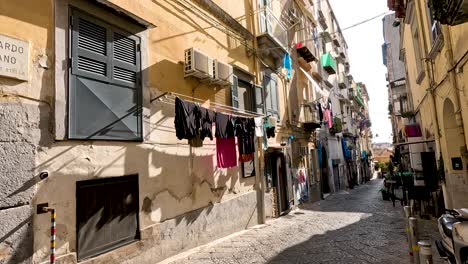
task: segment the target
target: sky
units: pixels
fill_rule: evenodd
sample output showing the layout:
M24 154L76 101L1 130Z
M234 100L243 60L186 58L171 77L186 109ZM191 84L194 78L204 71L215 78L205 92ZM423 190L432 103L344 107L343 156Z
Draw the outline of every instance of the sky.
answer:
M384 142L392 142L391 134L392 132L390 120L388 117L388 94L386 86L385 74L387 71L385 66L383 65L381 47L384 41L383 36L382 20L383 16L352 28L342 31L348 46L348 54L350 62L350 70L353 77L356 82L363 82L366 86L370 97L369 106L370 117L372 122L373 142L377 143ZM387 5L387 0L329 0L339 24L342 29L385 12L389 12Z

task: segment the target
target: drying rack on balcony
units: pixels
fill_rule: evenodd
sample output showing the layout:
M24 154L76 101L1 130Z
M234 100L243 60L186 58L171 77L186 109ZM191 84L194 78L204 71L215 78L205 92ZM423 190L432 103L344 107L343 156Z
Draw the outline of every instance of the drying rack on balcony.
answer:
M175 105L175 100L177 96L185 101L192 102L211 110L229 115L233 115L245 117L266 117L265 115L247 110L241 109L231 106L214 102L210 102L209 100L194 97L174 92L163 92L163 93L149 100L151 104L155 101L172 105Z

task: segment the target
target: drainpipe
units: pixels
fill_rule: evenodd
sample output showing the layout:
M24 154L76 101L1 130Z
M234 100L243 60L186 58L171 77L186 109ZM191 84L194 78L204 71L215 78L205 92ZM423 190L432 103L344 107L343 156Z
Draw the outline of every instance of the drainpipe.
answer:
M257 191L257 214L258 224L265 224L266 220L265 211L265 187L266 185L264 173L264 166L265 166L263 145L262 138L256 137L255 135L255 144L257 156L256 163L254 158L254 164L256 172L255 181L255 188ZM258 45L255 25L256 17L253 6L251 4L253 18L252 20L253 42L253 50L247 50L247 54L250 55L252 52L253 62L253 69L255 73L255 84L259 84L262 85L261 80L261 73L258 71L260 62L257 58L257 51Z

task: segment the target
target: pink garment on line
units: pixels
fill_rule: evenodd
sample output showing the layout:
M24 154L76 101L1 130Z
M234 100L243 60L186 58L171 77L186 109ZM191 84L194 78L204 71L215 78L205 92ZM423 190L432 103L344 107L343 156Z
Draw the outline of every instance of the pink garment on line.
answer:
M333 124L333 121L331 115L331 111L327 109L326 111L325 109L323 116L324 114L324 120L322 121L327 122L328 122L328 127L331 128L332 128Z
M235 137L232 137L228 138L216 138L217 163L218 168L225 168L236 167L237 165L237 155L236 148Z

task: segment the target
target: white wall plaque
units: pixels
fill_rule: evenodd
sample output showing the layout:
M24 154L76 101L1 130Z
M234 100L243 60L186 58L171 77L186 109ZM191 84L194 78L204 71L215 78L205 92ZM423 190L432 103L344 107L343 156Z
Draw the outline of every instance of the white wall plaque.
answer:
M0 34L0 76L5 76L22 80L28 80L28 74L29 52L29 42L13 38Z

